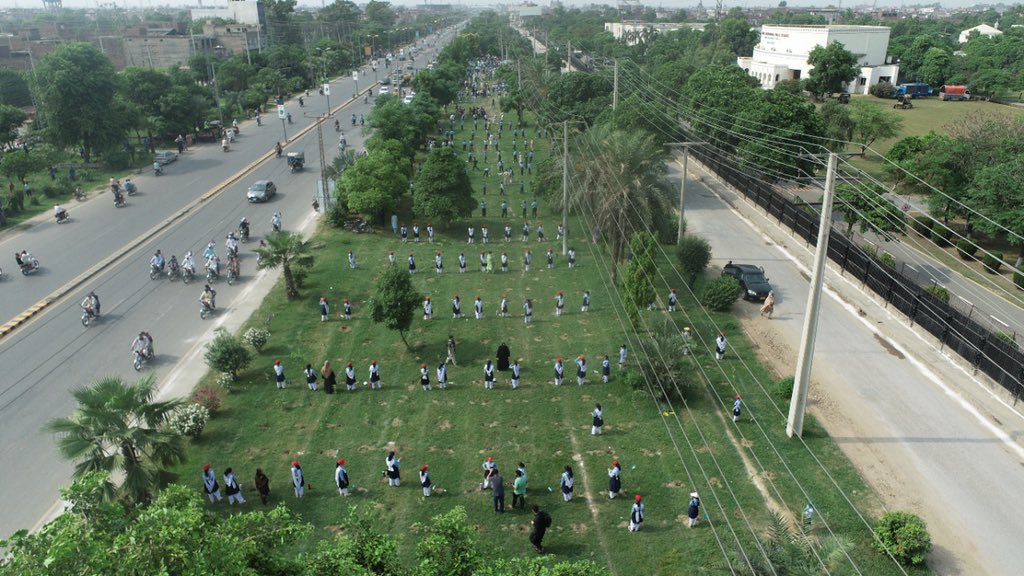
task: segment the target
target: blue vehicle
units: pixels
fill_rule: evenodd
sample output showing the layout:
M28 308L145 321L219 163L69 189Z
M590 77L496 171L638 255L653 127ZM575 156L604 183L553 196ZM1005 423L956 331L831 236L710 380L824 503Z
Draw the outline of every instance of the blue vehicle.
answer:
M917 82L919 83L908 83L897 86L894 97L907 96L914 98L929 96L934 95L934 91L929 84Z

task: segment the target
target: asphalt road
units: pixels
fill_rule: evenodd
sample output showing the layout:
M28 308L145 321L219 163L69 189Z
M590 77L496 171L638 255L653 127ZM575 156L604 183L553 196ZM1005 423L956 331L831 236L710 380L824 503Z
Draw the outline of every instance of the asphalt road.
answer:
M927 520L936 546L932 559L941 574L1019 575L1024 556L1015 527L1024 515L1024 495L1018 488L1024 484L1024 450L1019 443L1024 433L1024 415L1001 402L967 372L961 370L929 342L915 335L904 319L892 315L835 272L829 270L826 283L836 289L823 299L814 357L811 406L828 427L842 423L839 437L829 429L844 451L855 455L859 468L886 501L907 505ZM721 189L716 193L691 180L688 186L686 214L690 231L707 238L713 249L713 268L730 261L763 265L777 296L775 320L759 319L755 303L737 302L740 314L765 327L747 335L765 338L757 343L766 354L788 356L798 348L809 288L809 251L804 243L794 239L732 193ZM785 415L751 414L765 425L782 425ZM879 504L850 496L865 514L877 509ZM762 393L750 382L737 384L752 398ZM792 371L795 367L795 355L780 361ZM752 428L747 431L755 441L765 441ZM739 207L750 223L745 222L729 204Z
M53 511L60 487L68 483L72 467L57 455L52 436L41 430L46 421L71 414L76 406L70 391L112 374L135 379L129 345L140 330L149 330L155 339L156 359L141 371L167 377L186 353L217 324L217 316L201 321L197 302L204 282L188 284L148 278L148 263L155 249L180 256L190 249L199 255L212 238L224 261L224 237L245 215L252 224L251 241L241 247L241 280L231 287L223 279L216 284L218 313L262 297L248 289L256 273L254 249L270 229L271 214L281 211L285 230L305 225L313 215L311 203L319 173L319 154L315 129L287 146L286 151L305 151L307 164L303 172L292 174L283 159L271 157L167 228L146 238L137 248L0 340L0 366L4 366L0 394L0 517L0 537L22 528L31 528ZM25 231L0 238L0 254L26 248L40 260L42 269L26 278L16 273L1 280L0 318L10 319L233 176L284 138L279 119L265 114L262 128L246 121L231 151L224 154L218 145L195 146L157 177L149 174L133 177L140 189L125 208L115 210L110 193L69 207L73 222L58 226L50 218L36 222ZM296 123L287 126L290 138L312 123L311 117L327 112L327 99L312 92L303 109L294 101L286 104ZM348 145L362 150L363 133L350 127L350 114L368 114L371 107L360 98L340 112ZM249 204L244 197L248 186L257 179L271 179L278 185L279 195L265 204ZM102 319L87 328L81 326L79 303L90 289L96 291L102 302ZM353 94L353 81L348 77L332 83L332 105L336 107ZM328 163L337 153L337 137L332 125L324 125L324 139ZM418 69L433 58L438 48L423 50L415 62ZM360 89L370 87L360 71Z

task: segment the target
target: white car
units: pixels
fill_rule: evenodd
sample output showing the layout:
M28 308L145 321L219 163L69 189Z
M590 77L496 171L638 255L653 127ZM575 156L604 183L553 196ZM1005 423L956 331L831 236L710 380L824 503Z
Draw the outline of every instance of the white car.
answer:
M403 100L404 105L405 104L411 104L413 100L414 96L414 94L407 94Z
M390 91L388 86L381 86L379 90L379 94L382 95L386 95L390 94Z

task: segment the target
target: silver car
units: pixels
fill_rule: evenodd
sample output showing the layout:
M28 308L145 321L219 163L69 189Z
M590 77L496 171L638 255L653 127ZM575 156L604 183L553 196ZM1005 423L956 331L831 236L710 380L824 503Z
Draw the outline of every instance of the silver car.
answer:
M276 186L272 181L266 180L259 180L249 187L246 197L249 202L266 202L276 194Z
M165 165L175 161L179 155L175 152L171 151L160 151L155 154L154 161L161 165Z

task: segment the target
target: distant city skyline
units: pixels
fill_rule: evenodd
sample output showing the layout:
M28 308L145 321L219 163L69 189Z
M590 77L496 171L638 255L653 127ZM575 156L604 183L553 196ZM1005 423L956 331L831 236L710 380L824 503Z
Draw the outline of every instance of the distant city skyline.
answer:
M63 0L63 5L68 8L93 8L99 6L113 4L126 8L157 8L161 7L182 8L197 7L200 3L206 7L225 5L227 0L88 0ZM427 2L411 0L391 0L392 4L399 6L413 6L428 3L448 3L469 7L511 5L517 5L521 2L504 2L484 0L459 1L431 0ZM844 6L841 0L829 3L811 0L786 0L789 7L827 7L831 4L844 8L850 7L867 6L864 2L848 3ZM649 6L672 9L683 8L695 8L699 3L695 0L656 0L645 5ZM42 8L43 4L42 0L0 0L0 8ZM766 2L762 0L753 0L738 2L725 2L725 10L733 7L750 8L767 8L776 6L778 2ZM937 3L946 8L960 8L978 5L976 0L941 0ZM896 8L931 4L926 2L904 2L894 3L890 1L875 5L875 9L890 7ZM574 6L585 6L596 4L617 5L617 1L597 2L590 0L563 0L563 4ZM299 0L298 6L309 8L319 7L325 4L331 4L334 0ZM709 0L704 3L705 8L713 8L716 0ZM543 6L549 5L549 1L535 1L534 3ZM367 0L358 0L356 4L365 4Z

